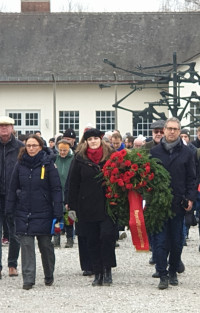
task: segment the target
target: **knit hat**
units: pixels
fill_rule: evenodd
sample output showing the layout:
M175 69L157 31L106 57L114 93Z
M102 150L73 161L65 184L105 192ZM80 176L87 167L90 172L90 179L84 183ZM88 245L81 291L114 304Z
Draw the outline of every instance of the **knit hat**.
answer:
M70 129L67 129L63 135L63 137L67 137L75 139L76 138L76 134L74 130L69 128Z
M180 134L186 134L190 139L190 131L187 129L185 128L181 130Z
M102 139L102 138L104 134L103 132L95 128L91 128L89 129L85 132L83 136L86 141L89 137L98 137Z

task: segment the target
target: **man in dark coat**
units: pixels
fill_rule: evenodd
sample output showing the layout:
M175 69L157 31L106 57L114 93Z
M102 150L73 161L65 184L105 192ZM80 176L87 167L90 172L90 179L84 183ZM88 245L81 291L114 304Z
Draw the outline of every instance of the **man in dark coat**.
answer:
M195 162L191 150L184 144L180 138L180 132L181 126L179 120L173 117L166 121L164 129L164 136L161 140L160 144L150 150L152 157L160 159L163 165L169 172L171 176L171 185L173 196L172 204L171 208L174 213L174 217L166 222L161 232L154 235L154 248L156 252L156 269L160 274L160 282L158 286L159 289L164 289L168 288L168 282L172 285L178 285L177 272L180 262L182 250L183 232L183 223L185 211L190 211L197 194L196 187L196 173ZM167 259L169 253L169 275L168 277L167 264Z
M20 147L25 146L22 142L16 139L13 134L13 130L14 120L7 116L0 116L0 277L1 279L2 263L2 229L3 221L5 218L5 199L7 195L11 176L14 166L16 162ZM17 261L19 254L19 248L20 248L18 240L15 234L14 222L12 218L10 220L8 217L9 241L8 265L9 269L9 276L17 276Z

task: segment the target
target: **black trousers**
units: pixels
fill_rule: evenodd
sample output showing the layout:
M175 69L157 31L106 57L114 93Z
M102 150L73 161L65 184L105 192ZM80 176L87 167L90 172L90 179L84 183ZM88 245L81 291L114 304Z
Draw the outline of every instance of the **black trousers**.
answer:
M88 247L87 237L78 235L78 242L79 254L80 264L82 271L93 271L93 269L90 255Z
M95 274L102 273L104 268L116 267L115 245L116 237L116 226L108 215L104 221L89 222L85 222L84 225L85 234L87 238L88 248L92 263L93 269Z

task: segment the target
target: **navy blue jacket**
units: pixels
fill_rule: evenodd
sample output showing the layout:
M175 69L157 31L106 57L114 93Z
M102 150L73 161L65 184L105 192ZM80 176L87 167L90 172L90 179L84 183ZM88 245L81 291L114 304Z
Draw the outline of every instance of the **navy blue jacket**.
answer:
M62 189L58 172L54 165L54 163L50 156L43 150L38 153L39 157L33 164L30 164L26 153L24 154L25 158L17 162L12 175L8 196L6 203L6 214L14 214L16 223L16 233L26 235L48 235L51 233L51 229L53 218L61 218L63 214L62 205ZM42 166L44 166L44 179L42 179Z
M170 174L171 178L171 185L173 194L172 209L175 212L184 212L184 210L181 206L181 202L184 197L189 200L195 201L197 193L196 178L196 169L194 157L192 152L187 146L183 144L182 139L180 142L173 150L172 154L166 150L161 139L161 143L152 148L150 152L153 158L157 158L161 160L163 165Z

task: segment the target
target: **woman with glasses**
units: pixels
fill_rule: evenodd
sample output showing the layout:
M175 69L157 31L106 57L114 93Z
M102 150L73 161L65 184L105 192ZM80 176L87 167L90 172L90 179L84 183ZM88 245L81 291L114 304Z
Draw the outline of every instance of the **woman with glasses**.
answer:
M51 232L52 222L55 217L59 221L62 216L62 190L59 176L53 161L49 155L47 149L43 147L43 140L36 135L29 135L25 142L25 147L21 148L18 156L18 160L13 171L10 184L6 207L6 211L7 215L14 215L16 223L16 232L19 237L21 248L22 274L23 278L23 289L30 290L35 283L36 271L35 237L37 237L39 249L40 250L46 286L51 286L54 280L53 276L55 263L54 247L51 241Z

